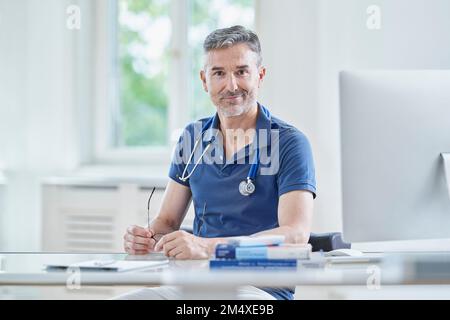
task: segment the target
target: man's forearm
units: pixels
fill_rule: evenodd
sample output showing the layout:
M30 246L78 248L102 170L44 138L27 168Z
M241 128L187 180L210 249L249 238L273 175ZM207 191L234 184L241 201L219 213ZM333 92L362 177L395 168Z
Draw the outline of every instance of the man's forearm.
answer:
M252 235L256 237L260 236L271 235L285 235L285 242L287 243L304 244L308 243L309 238L310 234L309 232L303 232L298 230L298 228L293 228L289 226L283 226L263 231ZM208 252L210 256L214 254L216 245L220 243L226 243L231 237L226 237L222 238L204 238L207 244Z
M264 231L251 235L254 236L277 235L284 235L285 237L285 242L287 243L300 244L304 244L308 243L309 238L310 234L309 232L301 230L302 229L292 227L290 226L282 226Z

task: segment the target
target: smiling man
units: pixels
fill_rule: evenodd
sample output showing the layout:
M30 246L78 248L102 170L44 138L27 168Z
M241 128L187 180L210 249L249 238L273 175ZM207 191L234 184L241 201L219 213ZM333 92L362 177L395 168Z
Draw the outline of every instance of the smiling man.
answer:
M199 76L217 111L215 115L188 125L178 143L173 158L169 173L170 180L167 186L159 213L148 229L131 225L124 237L124 249L131 254L145 254L152 251L163 251L167 256L177 259L208 259L213 253L216 245L227 241L227 237L247 235L283 235L287 243L306 243L309 238L316 187L313 159L310 145L305 135L294 127L271 115L270 111L257 101L258 93L267 71L262 63L260 42L256 34L240 26L213 31L204 41L205 65ZM266 288L244 287L238 297L249 299L293 299L293 288ZM178 294L176 288L157 288L129 294L123 298L175 298ZM192 199L195 209L194 234L179 230Z

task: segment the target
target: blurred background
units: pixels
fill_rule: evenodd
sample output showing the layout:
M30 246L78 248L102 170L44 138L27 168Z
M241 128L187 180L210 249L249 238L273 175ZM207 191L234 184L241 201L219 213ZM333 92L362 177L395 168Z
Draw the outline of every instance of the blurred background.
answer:
M449 69L450 65L449 19L450 1L444 0L128 0L0 0L0 251L122 251L122 235L129 224L145 224L147 217L147 197L154 186L158 189L151 202L151 216L157 213L166 182L171 151L180 131L188 122L215 113L209 98L203 91L198 77L202 62L202 42L207 34L217 28L240 24L256 31L260 38L267 74L259 100L277 116L293 124L308 136L313 147L318 185L313 232L342 231L339 118L338 71L353 69ZM192 209L184 224L191 225L193 217Z

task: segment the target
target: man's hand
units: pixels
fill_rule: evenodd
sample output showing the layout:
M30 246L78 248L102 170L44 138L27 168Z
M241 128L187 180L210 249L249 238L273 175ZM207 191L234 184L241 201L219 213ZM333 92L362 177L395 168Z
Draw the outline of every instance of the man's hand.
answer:
M191 234L184 231L179 230L165 235L160 239L154 248L155 251L163 250L164 254L168 257L173 257L177 259L209 259L209 244L208 239L195 236Z
M154 233L152 230L138 226L133 225L133 226L128 227L126 234L124 236L124 248L127 253L135 255L146 254L154 250L155 243L157 242L153 239Z

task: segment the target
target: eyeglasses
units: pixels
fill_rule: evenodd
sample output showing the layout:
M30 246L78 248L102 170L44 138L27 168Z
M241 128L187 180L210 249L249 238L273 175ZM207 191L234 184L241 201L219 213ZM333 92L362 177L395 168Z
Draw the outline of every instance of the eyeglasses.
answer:
M149 197L147 205L147 229L150 230L151 221L150 220L150 202L155 191L156 187L154 187ZM164 234L162 233L157 233L152 236L152 237L157 243Z
M148 200L147 207L147 227L150 228L150 202L156 188L155 186L152 190L152 191Z

